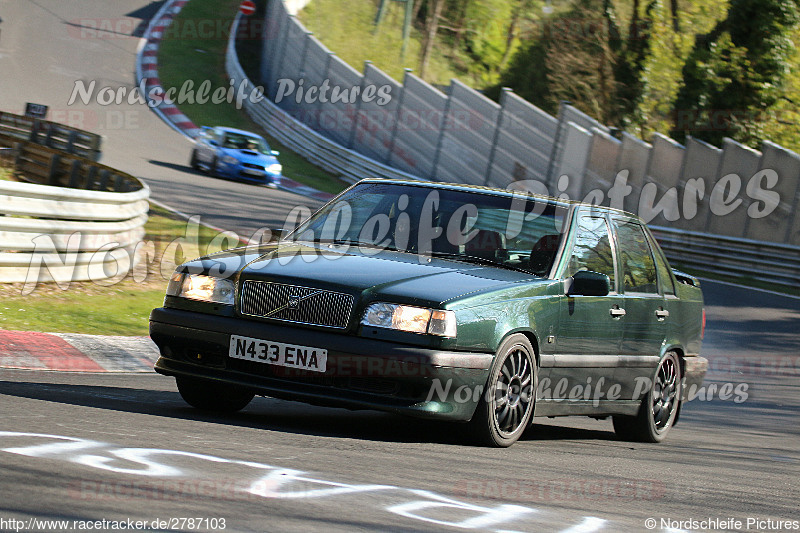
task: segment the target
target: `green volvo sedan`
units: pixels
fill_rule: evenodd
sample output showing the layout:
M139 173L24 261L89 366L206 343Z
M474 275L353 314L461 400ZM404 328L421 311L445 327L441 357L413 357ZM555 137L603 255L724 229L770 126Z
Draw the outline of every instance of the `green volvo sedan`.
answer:
M371 409L464 423L469 436L488 446L509 446L517 440L536 416L580 415L611 419L620 438L659 443L678 419L685 391L701 386L708 362L699 355L705 317L699 280L671 268L646 225L637 216L617 210L513 191L440 183L365 179L341 193L278 242L229 250L179 265L169 283L163 307L151 311L150 335L161 351L154 370L175 378L180 395L195 408L230 412L242 409L257 395L353 409Z

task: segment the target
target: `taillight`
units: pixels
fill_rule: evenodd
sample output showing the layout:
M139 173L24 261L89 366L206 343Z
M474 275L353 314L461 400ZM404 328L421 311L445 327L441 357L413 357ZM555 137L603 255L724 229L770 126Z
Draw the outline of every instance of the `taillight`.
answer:
M706 324L706 311L704 307L702 310L702 315L701 334L701 339L705 338L704 337L704 332Z

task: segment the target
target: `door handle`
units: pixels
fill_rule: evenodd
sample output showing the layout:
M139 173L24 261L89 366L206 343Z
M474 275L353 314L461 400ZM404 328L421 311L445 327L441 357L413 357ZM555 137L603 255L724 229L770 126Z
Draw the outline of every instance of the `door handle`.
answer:
M659 321L662 321L669 317L669 311L662 309L664 308L660 308L654 312Z
M614 305L610 310L610 315L615 318L620 318L626 315L626 313L625 309L622 309L618 307L620 306Z

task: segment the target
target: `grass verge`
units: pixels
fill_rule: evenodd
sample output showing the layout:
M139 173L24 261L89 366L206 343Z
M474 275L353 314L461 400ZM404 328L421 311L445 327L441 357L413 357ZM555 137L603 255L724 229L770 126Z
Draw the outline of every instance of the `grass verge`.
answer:
M61 287L54 283L40 283L31 294L23 295L23 284L0 284L0 329L111 335L148 335L148 315L153 308L161 306L168 278L174 269L175 264L197 255L218 251L225 245L216 240L217 232L205 227L188 225L186 221L165 210L152 206L146 227L145 243L152 244L153 255L148 258L132 273L113 285L103 281L93 282L74 282ZM182 249L172 245L178 238L189 245Z
M225 55L230 28L216 22L226 22L232 20L241 4L241 0L191 0L173 20L173 29L165 31L159 53L159 76L164 88L175 87L179 90L190 81L195 91L206 80L210 80L212 88L229 88L229 79L225 71ZM263 135L274 149L280 151L280 159L285 176L318 190L336 194L350 185L307 161L273 138L250 118L244 110L236 109L235 103L201 104L195 103L182 103L179 109L197 125L226 126L257 132ZM241 60L252 69L256 47L249 43L245 48L249 55ZM208 21L214 22L211 34L199 29L209 27Z
M345 8L341 0L313 0L299 12L298 19L322 42L343 60L358 71L362 71L366 59L396 80L402 82L405 68L418 69L424 39L422 33L416 28L412 28L405 56L401 56L402 31L405 14L405 4L400 2L389 2L384 20L377 29L374 24L378 2L371 0L349 0ZM476 89L482 89L496 81L485 69L480 69L474 60L447 44L447 30L441 29L437 37L436 44L430 57L425 80L430 83L442 86L449 85L451 79L456 78Z

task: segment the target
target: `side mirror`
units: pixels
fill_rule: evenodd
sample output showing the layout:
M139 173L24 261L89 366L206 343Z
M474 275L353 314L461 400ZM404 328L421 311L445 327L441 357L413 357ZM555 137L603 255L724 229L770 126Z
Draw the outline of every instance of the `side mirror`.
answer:
M276 157L280 155L280 152L275 150L273 150L269 153L273 156L277 156Z
M571 283L568 283L567 291L567 295L594 296L605 296L609 294L611 287L610 279L607 275L591 271L579 271L570 278Z

